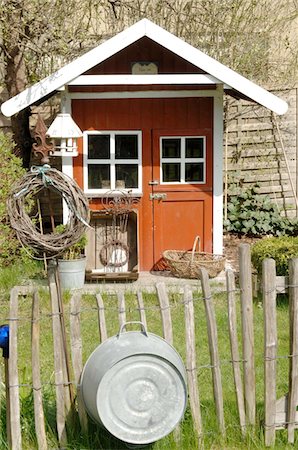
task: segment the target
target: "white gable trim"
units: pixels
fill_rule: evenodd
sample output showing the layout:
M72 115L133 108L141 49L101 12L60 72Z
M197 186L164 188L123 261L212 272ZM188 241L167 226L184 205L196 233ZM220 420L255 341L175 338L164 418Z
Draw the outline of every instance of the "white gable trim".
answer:
M205 54L172 34L146 19L143 19L129 28L116 35L107 41L60 69L56 72L2 104L1 108L2 112L5 116L9 117L46 96L65 85L69 83L80 75L141 38L146 36L199 68L253 100L278 114L284 114L288 107L287 103L254 83Z
M69 82L68 84L73 86L76 85L84 86L89 85L161 85L167 84L171 85L180 84L192 84L199 85L220 84L219 80L209 75L201 74L155 74L151 75L85 75L77 77L76 79Z
M5 102L1 107L1 111L5 116L9 117L13 115L44 97L57 90L93 67L131 44L137 40L144 36L144 19L135 24L131 27L121 32L75 60L68 64L49 76L23 91L21 93Z
M150 25L147 28L147 36L159 44L164 46L169 50L175 53L189 62L200 68L209 74L219 79L224 83L265 107L280 115L285 113L289 107L284 100L280 99L266 90L252 82L246 78L197 49L153 23L149 21Z
M203 97L213 97L218 92L214 89L210 89L206 90L158 90L138 91L96 92L75 92L69 93L69 99L81 99L85 100L90 99L119 99L124 98L128 99L139 98L180 98Z

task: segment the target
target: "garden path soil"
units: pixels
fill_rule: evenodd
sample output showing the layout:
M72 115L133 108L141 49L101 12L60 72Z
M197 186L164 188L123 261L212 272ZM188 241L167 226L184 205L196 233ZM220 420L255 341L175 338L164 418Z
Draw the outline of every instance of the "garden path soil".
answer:
M238 235L230 234L225 234L224 237L224 253L226 257L227 262L227 266L237 272L239 271L239 245L244 243L247 244L253 244L261 238L243 236L239 237Z

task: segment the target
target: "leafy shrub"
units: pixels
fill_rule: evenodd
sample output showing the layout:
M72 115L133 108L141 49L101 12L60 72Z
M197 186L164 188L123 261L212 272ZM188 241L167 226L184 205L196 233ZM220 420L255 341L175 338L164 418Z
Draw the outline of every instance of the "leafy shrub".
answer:
M240 182L230 184L228 193L227 218L224 222L225 229L230 232L240 234L244 234L250 236L255 236L270 235L274 236L289 235L298 235L298 223L297 219L291 219L281 216L277 207L272 201L269 196L260 195L258 192L259 188L258 183L248 188L243 189Z
M16 285L21 285L29 279L36 278L40 278L43 269L42 266L42 262L34 260L25 254L15 263L5 267L4 266L0 267L0 301L7 297L6 293Z
M0 131L0 156L1 166L0 189L0 265L8 265L10 264L20 257L20 245L16 237L14 232L9 225L7 215L6 203L12 184L26 172L22 167L22 160L13 154L14 145L10 136Z
M256 269L259 274L262 272L262 261L267 258L273 258L276 262L276 271L277 275L288 275L288 265L289 259L293 258L298 257L298 237L282 236L278 237L265 238L260 240L252 245L251 252L252 263Z
M70 247L65 250L60 257L65 260L72 260L80 258L83 254L87 243L87 238L85 233L80 237L79 241L74 244ZM66 226L62 224L56 226L54 231L59 234L63 234L66 230Z

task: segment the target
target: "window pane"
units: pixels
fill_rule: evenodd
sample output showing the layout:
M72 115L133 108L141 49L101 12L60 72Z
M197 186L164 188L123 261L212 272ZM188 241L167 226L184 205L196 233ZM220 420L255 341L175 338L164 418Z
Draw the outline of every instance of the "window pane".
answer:
M180 158L181 154L181 142L180 138L170 138L168 139L162 139L162 158Z
M88 158L91 159L109 159L110 157L110 135L88 135Z
M138 136L136 135L116 135L115 138L115 158L118 159L138 159Z
M180 171L181 171L180 167L180 163L163 163L162 166L163 178L163 182L180 182Z
M122 189L123 188L138 188L138 165L136 164L117 164L116 167L116 188Z
M196 182L203 181L204 179L204 163L186 163L185 168L185 181L188 182Z
M89 164L88 167L88 189L109 189L111 188L110 177L110 167L108 164L102 165L104 164Z
M203 147L204 149L204 142L202 138L186 138L186 158L203 158L204 156Z

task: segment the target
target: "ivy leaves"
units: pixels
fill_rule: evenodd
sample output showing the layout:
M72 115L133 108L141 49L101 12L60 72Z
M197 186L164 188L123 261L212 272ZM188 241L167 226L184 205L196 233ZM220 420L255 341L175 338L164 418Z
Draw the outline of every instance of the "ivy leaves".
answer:
M298 233L298 224L297 219L291 219L281 216L277 207L272 201L269 196L260 195L258 192L258 184L255 184L245 190L236 184L232 184L229 190L227 210L227 220L224 221L224 226L227 231L239 234L244 234L252 236L267 235L279 236L285 234L292 235Z

